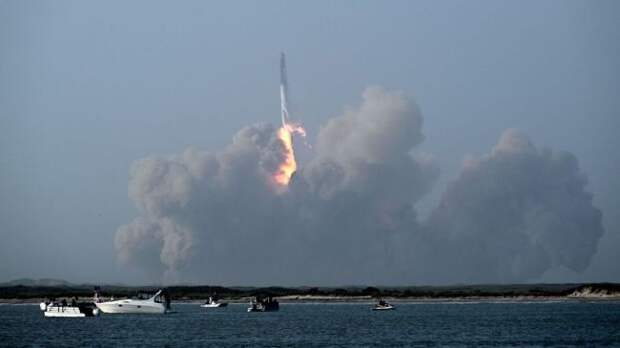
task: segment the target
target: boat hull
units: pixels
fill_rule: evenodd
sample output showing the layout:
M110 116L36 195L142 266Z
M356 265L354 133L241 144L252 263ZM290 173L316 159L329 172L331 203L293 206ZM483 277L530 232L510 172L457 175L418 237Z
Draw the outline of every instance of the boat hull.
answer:
M155 303L126 303L114 301L114 302L95 303L97 307L104 313L109 314L163 314L167 312L163 304Z
M279 305L275 304L270 304L272 305L252 305L251 307L247 308L247 312L269 312L278 311L279 309Z
M65 306L60 306L50 305L43 311L45 317L90 317L99 315L99 311L97 308L89 307L81 306L83 307Z
M45 317L85 317L87 316L83 313L69 311L71 312L61 312L49 311L45 311L44 314Z
M376 306L378 307L374 307L372 310L376 311L389 310L394 310L394 307L392 306L380 306L382 307Z
M219 303L215 304L202 304L201 307L204 308L220 308L225 307L229 304L225 303Z

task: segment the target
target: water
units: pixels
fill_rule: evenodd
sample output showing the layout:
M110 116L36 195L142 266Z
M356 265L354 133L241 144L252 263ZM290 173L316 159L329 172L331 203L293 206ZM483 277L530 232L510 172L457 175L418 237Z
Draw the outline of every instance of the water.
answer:
M201 346L227 347L232 346L270 347L278 346L323 347L367 346L372 347L440 346L568 346L575 345L598 346L603 345L620 346L620 302L569 302L500 303L485 302L471 303L420 303L398 304L395 311L372 312L369 304L282 304L279 312L265 313L247 313L245 304L232 304L223 309L205 310L194 304L177 304L173 306L176 312L168 315L102 315L96 318L44 318L37 305L0 305L0 346L58 346L65 347L98 346L168 346L172 347Z

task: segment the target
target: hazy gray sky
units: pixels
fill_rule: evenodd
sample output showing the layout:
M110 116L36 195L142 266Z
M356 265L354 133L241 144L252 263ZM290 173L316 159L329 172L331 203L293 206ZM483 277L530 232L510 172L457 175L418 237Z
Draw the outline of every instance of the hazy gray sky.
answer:
M23 277L55 277L73 281L138 283L153 280L139 270L118 264L114 241L117 230L140 214L128 197L129 170L134 161L152 155L180 154L188 145L215 152L227 146L238 129L259 122L279 123L279 53L287 52L291 96L298 118L305 124L312 144L321 127L348 107L358 108L365 87L376 86L402 93L416 102L425 121L421 129L425 139L415 150L433 155L441 173L431 192L415 205L422 219L431 213L449 182L456 179L466 155L481 156L490 152L506 128L519 128L538 148L572 152L589 179L586 190L594 194L594 206L602 210L604 232L588 268L581 274L554 268L533 280L550 281L620 281L620 136L620 3L616 1L434 1L243 2L69 1L15 1L0 1L0 281Z

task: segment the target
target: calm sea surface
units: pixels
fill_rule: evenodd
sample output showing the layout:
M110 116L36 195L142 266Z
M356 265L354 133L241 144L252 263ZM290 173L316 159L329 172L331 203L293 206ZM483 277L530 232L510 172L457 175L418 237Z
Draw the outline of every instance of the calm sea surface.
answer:
M93 318L45 318L37 305L0 305L0 346L52 346L71 347L94 346L168 346L173 347L196 346L214 346L219 347L242 346L259 347L292 346L306 347L319 346L343 347L350 346L389 347L420 346L620 346L620 302L572 302L501 303L420 303L398 304L395 311L372 312L369 304L282 304L279 312L267 313L246 313L246 304L231 304L228 308L207 310L191 304L173 304L174 313L166 315L103 315Z

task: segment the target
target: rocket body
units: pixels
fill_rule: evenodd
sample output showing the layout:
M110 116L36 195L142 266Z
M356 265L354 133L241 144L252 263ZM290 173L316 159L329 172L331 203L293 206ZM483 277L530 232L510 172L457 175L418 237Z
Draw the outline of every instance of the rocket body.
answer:
M285 54L281 52L280 67L280 88L281 106L281 110L282 126L285 127L290 123L290 120L288 108L288 91L287 74L286 67Z

